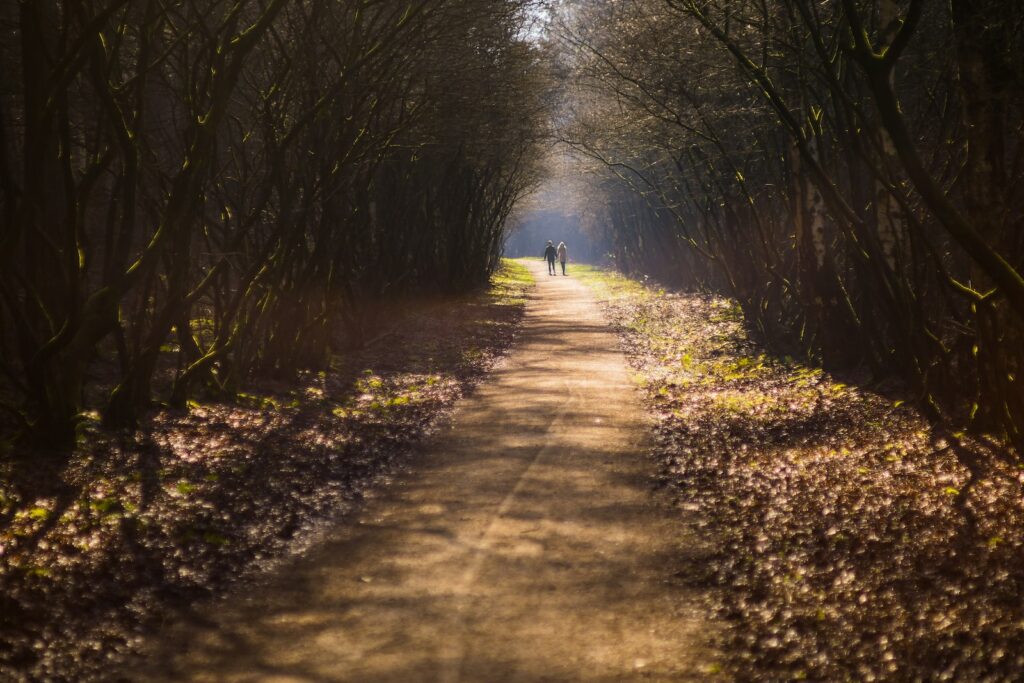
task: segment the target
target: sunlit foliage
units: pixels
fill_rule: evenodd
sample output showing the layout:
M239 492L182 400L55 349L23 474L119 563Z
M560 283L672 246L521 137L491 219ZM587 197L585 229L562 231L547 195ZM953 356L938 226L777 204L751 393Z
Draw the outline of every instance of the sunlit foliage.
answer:
M630 0L562 3L556 35L563 48L568 102L559 134L591 167L594 200L603 207L602 223L618 267L679 284L708 287L738 300L749 322L777 349L795 349L832 367L866 365L879 377L902 376L934 420L963 425L1024 447L1024 229L1024 196L1018 190L1024 177L1024 48L1020 36L1024 5L997 1L930 3L919 0L729 0Z

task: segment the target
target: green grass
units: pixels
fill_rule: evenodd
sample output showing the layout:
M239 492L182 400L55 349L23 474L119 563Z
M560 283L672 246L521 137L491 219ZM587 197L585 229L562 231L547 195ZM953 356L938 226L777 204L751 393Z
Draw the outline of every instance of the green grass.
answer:
M535 281L532 275L523 263L519 260L503 258L499 267L492 277L489 293L500 304L518 306L525 305L525 291L534 285Z
M693 391L695 386L716 390L709 406L720 413L765 421L778 419L778 414L791 412L795 406L807 410L823 395L834 399L850 391L844 384L830 380L823 383L823 371L789 359L779 360L767 354L737 349L731 340L743 337L741 308L734 301L717 297L702 308L703 314L674 308L672 298L657 286L594 266L575 265L572 274L592 288L598 298L608 303L611 316L620 331L626 334L634 351L647 354L651 362L639 376L638 382L659 405L671 407L680 391ZM785 386L787 399L781 402L776 393L780 386Z
M529 286L535 283L533 276L524 264L521 259L515 259L503 258L499 267L492 278L492 284L496 285L511 286Z
M617 272L591 265L583 264L571 264L571 275L593 289L599 298L612 301L621 299L632 298L641 300L656 296L659 292L646 286L642 283L624 276Z

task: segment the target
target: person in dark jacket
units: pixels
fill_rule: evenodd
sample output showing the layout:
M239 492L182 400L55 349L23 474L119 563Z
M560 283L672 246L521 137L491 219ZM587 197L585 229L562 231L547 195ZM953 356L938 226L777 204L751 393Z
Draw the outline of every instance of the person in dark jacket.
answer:
M551 240L548 240L544 253L544 257L547 261L548 265L549 275L556 275L556 269L555 262L556 264L557 251Z

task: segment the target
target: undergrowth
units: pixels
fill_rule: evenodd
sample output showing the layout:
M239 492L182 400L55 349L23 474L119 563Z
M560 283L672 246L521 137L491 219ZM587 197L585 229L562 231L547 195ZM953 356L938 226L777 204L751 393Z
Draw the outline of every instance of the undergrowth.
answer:
M723 297L670 292L608 272L576 266L575 272L603 298L656 419L656 447L662 482L674 490L680 509L717 549L710 563L684 569L695 582L712 586L728 635L723 648L730 656L732 673L740 680L951 680L978 681L1017 680L1024 669L1024 546L1020 497L1023 473L990 457L985 444L933 428L903 396L878 393L859 375L841 378L763 349L748 338L737 306ZM952 450L964 444L976 453L983 476L974 479Z
M261 382L250 387L233 403L190 403L187 410L154 412L135 434L102 433L93 414L83 433L83 442L61 471L38 467L28 482L7 463L0 475L0 680L103 680L111 661L135 647L141 635L167 612L217 593L315 539L316 529L352 509L369 486L382 483L409 458L417 443L443 423L455 401L473 386L508 348L522 315L529 275L522 266L506 260L488 291L461 299L411 302L396 314L370 347L333 358L329 370L305 373L294 382Z

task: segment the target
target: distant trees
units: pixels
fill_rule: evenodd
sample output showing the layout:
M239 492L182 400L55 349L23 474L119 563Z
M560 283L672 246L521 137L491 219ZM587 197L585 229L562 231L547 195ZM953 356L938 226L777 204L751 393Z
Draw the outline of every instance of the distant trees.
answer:
M609 230L621 265L680 282L713 286L734 295L769 340L799 345L831 364L868 363L881 373L902 375L918 389L923 403L936 416L1009 437L1024 454L1024 195L1019 190L1024 170L1024 7L1020 3L904 0L633 0L563 5L561 37L572 68L573 111L560 135L601 172Z
M159 398L180 405L196 395L230 397L253 373L282 373L325 366L331 348L358 341L377 301L416 290L462 290L483 284L497 263L505 219L514 203L535 182L538 132L545 122L545 78L537 48L523 38L526 0L430 0L404 3L367 0L62 1L6 3L0 17L0 188L0 405L25 444L48 449L70 447L96 364L116 368L117 381L99 406L108 427L132 426L154 399L154 376L170 375L170 388Z

